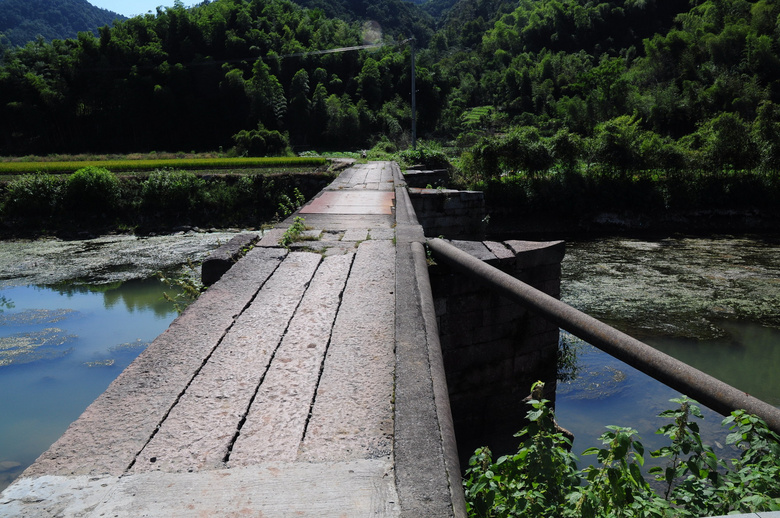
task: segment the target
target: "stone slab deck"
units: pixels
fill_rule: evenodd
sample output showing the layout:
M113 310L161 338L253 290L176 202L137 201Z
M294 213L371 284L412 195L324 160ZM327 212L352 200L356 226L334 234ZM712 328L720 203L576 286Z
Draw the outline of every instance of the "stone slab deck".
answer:
M317 241L303 241L285 249L276 245L284 229L271 231L160 335L23 475L0 495L0 516L38 517L43 516L314 516L318 517L397 516L461 516L450 500L452 476L444 472L443 445L429 367L425 363L428 353L425 321L414 313L421 306L415 290L399 289L397 253L396 239L394 205L400 173L392 163L372 163L349 168L323 193L331 193L328 204L312 202L301 214L319 225L306 234ZM412 364L396 354L398 325L415 331L404 339L404 350L415 347ZM396 386L399 372L420 386L411 391ZM401 431L396 427L407 422L428 424ZM416 410L427 396L426 416ZM398 323L399 306L403 317L417 322ZM360 208L370 198L373 205Z

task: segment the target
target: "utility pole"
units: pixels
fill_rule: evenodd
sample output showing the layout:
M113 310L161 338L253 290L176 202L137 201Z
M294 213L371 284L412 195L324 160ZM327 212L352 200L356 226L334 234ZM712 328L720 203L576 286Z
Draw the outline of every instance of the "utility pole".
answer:
M411 135L412 149L416 151L416 81L415 58L414 38L411 38L410 42L411 56L411 102L412 118Z

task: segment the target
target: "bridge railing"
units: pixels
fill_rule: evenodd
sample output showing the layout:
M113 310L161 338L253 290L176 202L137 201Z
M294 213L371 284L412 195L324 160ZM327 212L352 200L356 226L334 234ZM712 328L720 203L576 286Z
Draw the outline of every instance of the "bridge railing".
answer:
M427 244L436 259L477 278L506 297L540 314L560 327L618 359L724 415L729 415L733 410L742 409L763 419L772 430L780 434L780 409L760 400L674 358L570 306L487 264L441 239L428 239Z

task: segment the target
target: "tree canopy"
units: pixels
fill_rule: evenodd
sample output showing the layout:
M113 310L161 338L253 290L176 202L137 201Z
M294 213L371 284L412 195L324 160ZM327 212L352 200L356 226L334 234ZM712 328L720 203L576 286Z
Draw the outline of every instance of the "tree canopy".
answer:
M478 144L482 150L540 146L552 153L555 135L568 135L588 144L574 148L577 160L595 161L620 170L679 166L690 161L722 168L776 167L780 128L780 0L611 0L521 0L512 3L501 0L430 0L420 5L404 1L306 0L305 7L287 0L213 0L185 10L181 4L100 28L97 35L82 31L76 39L31 42L22 47L5 49L0 68L0 154L17 154L90 151L199 150L234 146L238 132L279 132L297 149L316 147L366 148L383 138L402 144L408 141L410 124L410 47L397 42L413 35L417 52L418 131L421 136L457 142L465 151ZM324 51L382 42L385 46L369 50L320 53ZM524 163L509 158L501 167L525 168Z

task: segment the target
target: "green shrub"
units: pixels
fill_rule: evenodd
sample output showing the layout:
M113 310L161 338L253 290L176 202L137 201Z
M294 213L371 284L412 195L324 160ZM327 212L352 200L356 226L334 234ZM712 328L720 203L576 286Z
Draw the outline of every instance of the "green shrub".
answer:
M194 174L187 171L165 170L154 171L142 184L141 191L141 202L144 209L172 214L173 213L179 214L188 212L202 201L202 193L201 189L203 182Z
M35 174L23 175L13 180L7 185L5 194L4 215L7 219L18 218L28 218L38 222L52 217L60 210L62 202L62 190L63 183L60 178L52 175L39 173Z
M117 208L120 198L120 184L118 178L105 168L89 166L78 170L69 176L66 181L65 202L66 207L76 212L99 215L113 212Z
M402 167L408 167L414 165L421 165L429 169L450 169L451 165L447 156L439 146L434 143L428 142L420 142L416 150L410 149L405 150L398 153L398 160Z
M306 200L304 196L297 187L293 189L292 197L285 193L280 193L278 196L277 213L280 218L283 219L287 217L300 208L305 204Z
M237 184L228 183L219 178L214 181L204 182L201 199L203 208L211 221L220 222L223 224L232 224L237 222L239 217L237 210L238 193Z
M255 157L277 155L284 155L288 154L289 142L287 136L276 130L268 130L261 123L257 129L253 130L242 130L233 136L237 155Z
M584 455L596 455L598 464L578 471L575 464L576 458L570 451L571 443L558 428L548 401L541 398L541 388L538 382L532 390L527 417L530 425L517 435L523 440L516 454L504 456L494 462L487 447L478 449L472 458L463 482L470 516L481 517L537 516L556 517L694 517L780 510L780 437L768 429L766 422L741 410L735 411L722 422L731 430L725 442L736 447L740 457L728 461L718 458L711 447L703 443L697 423L690 421L691 416L702 418L696 402L686 397L670 400L679 407L659 414L671 421L656 432L669 438L670 444L650 453L653 458L665 459L666 465L649 469L664 495L659 495L647 481L642 470L645 449L633 429L609 425L601 438L603 447L586 449Z
M527 516L550 517L559 515L562 509L566 509L566 497L579 482L576 466L576 458L570 451L572 442L557 429L547 400L534 398L529 403L533 409L528 412L529 426L516 435L523 441L516 455L501 456L494 464L489 448L479 448L471 459L464 483L467 506L470 516L483 517L504 517ZM533 387L541 392L542 383L538 383Z

